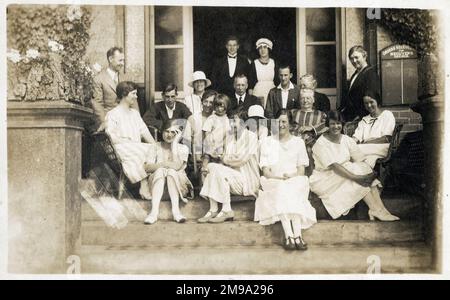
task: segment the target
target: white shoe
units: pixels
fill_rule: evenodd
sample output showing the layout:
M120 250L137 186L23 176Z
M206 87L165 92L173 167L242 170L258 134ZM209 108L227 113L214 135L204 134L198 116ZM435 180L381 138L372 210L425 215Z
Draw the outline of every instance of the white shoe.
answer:
M186 218L180 213L178 214L174 214L174 220L178 223L182 223L186 222Z
M153 224L157 221L157 217L151 214L149 214L145 220L144 222L145 224L149 224L149 225Z

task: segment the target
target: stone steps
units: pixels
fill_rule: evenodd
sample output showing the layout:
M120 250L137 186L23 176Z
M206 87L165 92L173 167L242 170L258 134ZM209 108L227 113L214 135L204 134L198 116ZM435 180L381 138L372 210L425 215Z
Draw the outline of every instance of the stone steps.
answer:
M116 200L111 198L106 205L100 205L93 203L90 205L87 201L83 201L82 206L82 215L83 221L88 221L101 220L102 216L106 219L112 213L118 209L115 208L122 206L121 212L118 217L125 218L129 221L143 221L150 210L151 206L151 201L146 201L138 199L128 199ZM422 219L423 211L423 200L418 197L410 195L388 195L383 197L385 205L390 212L398 216L403 220L413 220L417 221ZM202 199L196 198L180 206L183 214L188 220L195 220L203 216L209 210L209 203ZM231 203L235 214L235 220L253 220L254 216L254 201L247 201ZM367 214L367 206L363 203L359 203L357 206L345 219L368 219ZM173 220L170 201L161 201L159 220ZM318 219L330 219L320 199L312 197L311 202L316 211Z
M82 225L81 239L83 245L124 246L139 246L160 245L176 247L186 246L190 247L205 246L209 247L256 246L270 246L276 244L281 244L284 234L280 223L267 226L263 226L251 221L236 221L217 224L199 224L194 221L189 221L183 224L179 224L173 221L159 221L152 225L146 225L140 222L130 222L121 229L108 226L102 221L84 221ZM399 221L391 222L345 221L320 221L309 229L304 230L304 238L310 245L328 245L348 243L365 245L383 243L423 241L423 229L420 222Z
M374 268L375 262L379 261L381 273L428 273L431 262L431 255L428 247L423 243L401 243L371 246L352 245L326 246L318 246L310 245L308 251L286 251L280 247L275 245L268 247L248 246L226 247L151 247L125 246L121 247L99 246L82 246L81 251L81 274L149 274L160 275L189 274L193 275L208 274L212 275L239 274L334 274L342 273L349 274L363 274Z

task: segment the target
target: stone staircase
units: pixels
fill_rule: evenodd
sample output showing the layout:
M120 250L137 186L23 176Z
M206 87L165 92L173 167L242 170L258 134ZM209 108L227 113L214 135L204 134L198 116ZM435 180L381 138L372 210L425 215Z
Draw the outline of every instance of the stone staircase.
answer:
M423 200L412 195L384 194L384 200L388 209L402 219L398 222L371 222L361 217L361 213L357 212L339 220L326 220L327 216L321 215L324 207L318 207L318 201L312 201L318 213L319 222L304 232L304 237L310 248L306 251L287 252L281 247L283 236L281 224L262 226L253 221L254 202L239 202L231 204L236 215L234 221L218 224L198 224L195 220L205 214L208 209L208 202L197 198L182 206L181 210L188 220L185 224L175 223L172 218L169 200L161 203L159 221L153 225L144 225L143 220L151 206L151 202L127 199L103 205L116 212L116 224L109 219L106 223L100 216L105 217L105 211L99 211L99 207L84 201L82 207L81 256L81 273L116 274L309 274L364 273L375 268L378 261L381 273L428 273L431 262L431 252L424 241L423 213ZM364 208L358 207L356 209L364 212Z

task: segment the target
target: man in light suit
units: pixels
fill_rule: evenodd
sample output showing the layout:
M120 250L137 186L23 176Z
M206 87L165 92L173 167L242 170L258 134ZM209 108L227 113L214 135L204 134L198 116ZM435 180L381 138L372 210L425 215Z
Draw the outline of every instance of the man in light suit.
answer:
M248 76L250 66L247 58L243 56L238 54L239 44L238 38L234 36L227 37L226 43L227 55L219 58L215 63L212 72L211 76L213 87L213 89L220 93L224 94L231 98L235 97L234 96L234 78L238 75L243 75Z
M123 49L118 47L112 47L107 52L108 67L100 72L94 79L94 90L92 102L92 106L95 116L94 125L97 131L102 131L104 127L105 116L107 112L117 106L118 102L117 103L116 87L119 82L125 80L124 75L119 73L123 70L124 64L124 56ZM137 102L136 102L132 108L139 110Z
M271 119L275 119L279 117L281 110L300 109L300 91L299 87L294 84L290 81L293 75L291 69L289 65L281 65L278 70L279 75L280 83L277 87L273 88L269 91L265 112L266 118Z

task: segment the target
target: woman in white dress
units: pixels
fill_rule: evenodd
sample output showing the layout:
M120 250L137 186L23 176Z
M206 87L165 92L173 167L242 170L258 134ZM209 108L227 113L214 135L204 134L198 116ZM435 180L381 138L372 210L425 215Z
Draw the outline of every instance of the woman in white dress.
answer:
M188 108L194 116L196 113L201 113L202 109L202 105L201 100L206 88L211 85L211 80L207 79L205 73L202 71L194 71L192 81L187 84L194 89L192 95L187 95L184 99L184 103Z
M266 38L260 38L256 43L256 48L259 54L259 58L254 60L251 65L250 69L249 80L249 88L248 93L260 98L264 109L266 105L267 96L270 90L276 86L275 81L277 80L276 71L277 67L274 59L270 58L270 52L273 46L272 42Z
M259 221L260 225L269 225L281 221L282 226L285 234L285 241L284 246L286 250L306 250L307 246L302 237L302 229L307 229L317 222L315 209L311 205L308 199L309 191L309 185L308 178L305 174L305 167L309 166L309 161L304 142L301 138L290 134L289 129L289 118L286 112L283 112L278 119L279 123L279 135L266 138L262 143L261 148L260 164L263 174L261 178L261 186L255 206L255 221Z
M368 90L363 98L365 108L370 114L362 118L357 127L353 136L360 149L366 157L366 162L368 162L372 168L374 167L377 159L380 158L386 157L388 152L389 146L396 123L395 118L392 112L388 110L383 110L379 107L381 106L379 94L370 90Z
M149 151L145 167L146 171L151 174L148 178L148 182L152 196L152 206L151 211L145 220L145 224L152 224L156 222L158 218L159 208L160 201L164 194L164 189L166 184L169 195L171 201L173 217L176 222L181 223L185 222L186 218L181 213L179 207L179 200L187 202L185 198L190 192L192 197L193 187L185 172L186 165L189 153L189 148L185 145L179 143L181 136L181 131L177 125L175 120L167 120L161 128L163 141L155 144L153 150Z
M231 200L230 195L252 196L256 197L260 184L259 180L258 151L258 142L256 134L245 128L244 122L236 115L231 121L232 133L225 136L225 147L223 155L219 155L220 162L208 162L208 155L206 154L203 163L201 171L205 177L202 188L199 195L210 202L210 208L203 218L198 219L198 223L219 223L227 221L232 221L234 217L234 213L231 207ZM222 209L218 213L218 204L222 203Z
M105 131L110 137L119 157L122 162L122 166L125 174L131 183L135 183L140 182L140 194L142 198L149 199L150 195L146 179L148 175L144 168L145 159L147 154L151 148L151 144L155 142L148 129L141 117L138 111L132 108L137 100L137 92L136 85L132 82L125 81L118 84L116 90L119 103L116 107L107 113L105 119L106 127Z
M320 137L312 148L315 168L310 178L310 187L312 192L316 193L323 203L326 209L333 219L346 215L351 208L362 199L369 206L369 217L372 221L376 218L382 221L392 221L399 220L399 218L391 214L385 207L380 197L379 191L377 186L381 183L375 178L376 176L371 167L364 161L364 155L359 149L356 143L352 138L342 134L343 117L340 112L332 111L328 115L326 123L329 130Z

